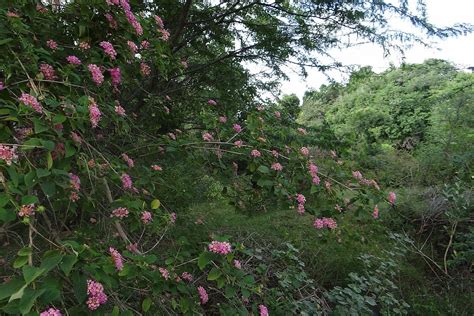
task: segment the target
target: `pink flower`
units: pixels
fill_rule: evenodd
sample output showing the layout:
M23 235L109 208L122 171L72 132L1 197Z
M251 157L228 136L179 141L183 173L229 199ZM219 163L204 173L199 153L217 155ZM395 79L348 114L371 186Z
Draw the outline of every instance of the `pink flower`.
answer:
M213 99L209 99L207 102L209 105L216 106L217 104L218 103L214 100Z
M280 157L279 156L279 154L277 150L272 150L272 155L276 158Z
M159 29L160 27L160 29L164 28L164 24L162 18L157 15L155 15L154 18L156 23Z
M106 41L103 41L99 43L99 45L109 57L113 60L115 60L117 55L117 54L113 46L110 42Z
M309 168L309 172L312 177L316 177L318 172L318 168L315 164L311 163L310 162Z
M170 277L169 271L165 268L160 267L159 270L161 274L165 280L168 280Z
M305 213L305 209L304 204L298 204L298 208L296 209L298 209L298 213L301 215L303 215Z
M115 249L111 247L109 249L113 261L117 270L120 271L123 269L123 259L120 253Z
M93 64L89 64L88 66L88 70L89 70L92 76L92 79L96 84L98 86L102 84L104 80L104 75L103 77L102 70L97 65Z
M19 211L18 214L20 217L25 217L27 218L35 214L36 209L33 203L28 205L23 205L21 206Z
M315 175L312 179L312 183L316 185L319 185L320 184L320 180L319 176Z
M57 79L54 68L50 65L44 63L40 65L40 70L46 80L52 80Z
M269 316L269 313L267 307L264 305L259 305L259 308L260 316Z
M254 149L251 151L251 156L255 158L260 157L261 157L261 154L258 150Z
M148 211L143 211L141 214L141 219L144 224L147 224L152 221L152 213Z
M393 206L395 204L396 198L396 193L394 192L390 192L389 195L388 200L389 198L389 203Z
M207 132L203 134L202 137L204 141L208 141L209 142L213 140L213 136L209 133Z
M0 144L0 160L3 160L9 166L18 159L18 155L16 153L17 146L12 146Z
M316 218L313 225L316 229L320 229L324 228L324 221L322 219L318 218Z
M80 198L77 192L76 191L72 191L70 194L69 198L71 202L77 202Z
M234 145L239 148L243 145L243 141L239 140L238 140L234 142Z
M188 62L185 60L181 60L181 64L185 70L186 69L188 68Z
M92 127L95 128L97 127L102 115L95 101L91 101L89 105L89 116Z
M113 210L112 213L111 217L116 217L121 218L128 217L129 212L127 208L121 207L120 207Z
M276 118L281 118L281 113L279 111L275 111L275 113L274 113Z
M151 168L155 171L162 171L162 167L158 165L152 165Z
M9 17L13 17L18 18L20 17L17 13L9 11L8 10L7 15Z
M239 124L235 124L234 123L233 128L236 133L240 133L242 129L240 125Z
M360 171L353 171L352 174L353 177L358 180L362 180L363 178L363 177Z
M186 272L184 272L181 274L181 278L186 281L191 282L193 281L193 277L190 273Z
M135 30L136 34L140 36L143 34L143 30L141 24L139 23L134 15L129 8L128 2L126 7L122 4L122 5L124 8L125 14L128 21L132 26ZM121 2L123 3L124 1Z
M278 163L274 163L271 165L271 169L276 171L280 171L283 170L283 166L280 163L276 162Z
M304 156L308 156L309 154L309 149L307 147L303 147L300 149L300 153Z
M70 64L75 65L79 65L81 64L81 60L77 57L73 55L71 55L66 58L66 59Z
M69 173L70 181L70 186L73 190L78 191L80 191L80 184L81 186L80 178L76 175L72 173Z
M299 204L305 204L306 200L305 196L302 194L297 194L296 196L296 200L297 200Z
M82 142L82 138L75 132L71 132L71 134L70 134L73 141L77 144L81 144Z
M177 218L177 216L175 212L172 212L170 215L170 219L171 223L175 223Z
M231 252L232 250L230 243L226 242L212 241L208 246L209 251L219 254L225 255Z
M140 44L141 48L144 49L148 49L150 45L150 42L146 40L143 40Z
M242 268L241 263L239 260L234 260L233 263L235 268L240 269Z
M127 246L127 250L133 253L139 253L138 247L137 243L132 243L134 244L130 244Z
M1 80L0 82L0 91L4 90L5 87L3 82Z
M53 50L56 50L58 47L57 43L53 40L51 39L46 42L46 43L49 48Z
M138 46L132 41L127 41L127 44L129 48L133 55L134 54L138 51Z
M337 224L335 220L331 218L323 218L324 224L324 225L330 229L335 229L337 226Z
M114 86L118 86L121 82L121 72L119 67L115 67L117 68L113 68L109 69L110 75L111 75L112 85Z
M140 65L140 70L143 76L149 76L151 73L151 69L147 64L142 62Z
M126 114L125 110L122 106L118 105L116 105L115 108L115 113L119 114L118 115L122 117L126 116Z
M50 309L44 311L40 313L40 316L62 316L60 310L52 308L48 308Z
M127 164L129 168L133 168L134 167L134 163L133 159L130 158L127 154L123 153L121 156L122 158Z
M79 48L84 51L90 49L90 47L89 43L85 42L80 42L79 44Z
M176 140L176 135L175 134L170 132L170 133L167 134L170 139L175 140Z
M374 219L377 219L379 216L379 210L377 205L375 205L372 215Z
M169 41L168 40L170 36L169 30L168 32L166 29L160 29L158 30L161 34L161 38L165 41Z
M101 283L91 280L87 280L87 293L89 297L86 303L89 309L91 310L95 310L101 305L106 303L108 298L107 299L107 295L103 292L104 290L103 286Z
M208 295L205 289L201 286L200 285L197 289L200 297L200 302L202 306L208 302Z
M219 122L222 123L226 123L227 121L227 117L225 116L220 116L219 118Z
M123 189L127 190L128 189L132 189L133 187L133 183L131 178L128 174L124 173L123 173L121 177L122 185Z
M19 101L28 106L29 106L35 110L36 112L41 113L43 112L43 109L41 105L34 96L32 96L26 93L22 93L21 98L20 96Z
M303 128L297 128L297 130L300 134L305 135L307 134L307 131Z
M110 13L106 13L105 16L105 17L109 23L109 25L112 29L116 29L118 28L118 24L117 22Z

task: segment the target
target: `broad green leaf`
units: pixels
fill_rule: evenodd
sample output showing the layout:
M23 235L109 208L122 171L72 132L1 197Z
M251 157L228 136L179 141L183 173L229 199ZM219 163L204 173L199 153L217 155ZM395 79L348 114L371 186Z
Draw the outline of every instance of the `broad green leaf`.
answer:
M19 278L15 278L10 281L6 283L0 284L0 300L2 300L6 298L11 296L14 293L18 292L21 288L25 286L25 284L23 280Z
M46 157L47 155L47 169L50 170L52 168L53 164L53 160L51 152L47 152Z
M64 272L66 276L70 276L69 275L74 265L78 260L78 258L77 256L72 254L73 255L66 255L63 259L60 265L59 264L60 269Z
M26 265L22 267L23 276L25 281L27 285L34 281L37 278L47 271L43 268L40 268Z
M267 166L261 165L260 165L257 170L262 173L266 173L265 174L270 172L270 170Z
M49 171L45 169L38 168L37 170L36 168L36 173L38 178L40 178L48 176L51 174L50 171Z
M222 275L221 271L214 267L211 270L208 274L207 280L212 281L217 279Z
M208 265L211 261L212 260L211 256L212 255L207 252L202 252L198 259L198 266L201 270L205 269L203 268Z
M26 256L21 256L17 257L13 264L13 267L16 269L20 268L25 265L28 261L28 257Z
M32 252L32 248L30 247L25 247L21 249L16 253L20 256L27 256L31 254Z
M20 312L24 315L30 312L31 308L32 308L37 297L41 296L45 291L45 289L38 290L30 289L26 289L26 290L20 301Z
M151 208L153 209L157 209L159 208L161 204L159 199L154 199L151 203Z
M32 204L38 203L38 198L35 196L29 195L27 195L22 197L21 202L23 205Z
M152 304L152 300L148 297L144 299L142 303L142 310L145 312L147 312L150 308Z
M34 130L35 134L39 134L43 132L48 130L48 126L40 119L36 118L32 119L32 120L34 124Z

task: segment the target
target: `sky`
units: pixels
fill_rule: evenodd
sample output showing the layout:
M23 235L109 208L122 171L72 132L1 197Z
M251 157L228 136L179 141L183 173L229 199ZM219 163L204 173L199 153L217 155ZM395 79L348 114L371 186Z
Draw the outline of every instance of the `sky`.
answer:
M434 48L426 48L420 45L415 46L405 52L405 62L410 63L421 63L425 60L431 58L445 59L452 62L460 68L466 68L470 66L474 66L474 33L470 35L442 40L437 39L434 43ZM438 26L449 26L456 23L469 23L474 24L474 0L425 0L427 7L427 13L430 22ZM374 71L381 72L387 68L392 64L399 65L402 61L401 56L390 56L384 58L382 49L372 44L367 44L340 51L333 51L332 53L340 61L345 64L350 64L364 66L372 66ZM316 70L312 69L308 69L308 78L303 78L290 71L287 73L289 80L282 83L281 88L282 94L288 94L295 93L302 100L305 91L311 89L318 89L321 84L327 83L327 77ZM343 81L347 79L347 75L338 73L333 75L333 78L338 81Z

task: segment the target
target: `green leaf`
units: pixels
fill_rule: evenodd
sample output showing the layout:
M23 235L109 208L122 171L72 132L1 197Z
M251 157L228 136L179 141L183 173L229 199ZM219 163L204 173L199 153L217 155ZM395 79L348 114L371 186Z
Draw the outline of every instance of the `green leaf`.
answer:
M50 151L53 151L55 147L55 143L51 141L47 140L43 140L41 139L40 141L41 143L44 147L45 148Z
M45 273L46 270L44 268L40 268L26 265L27 266L23 266L22 270L24 279L27 285L34 281L36 279L44 273Z
M198 267L202 270L211 262L212 258L211 259L211 254L207 252L202 252L198 259Z
M262 173L266 173L265 174L270 172L270 169L267 167L263 165L260 165L257 170Z
M9 301L10 302L14 300L22 298L22 297L24 294L24 290L25 290L27 286L25 283L21 288L10 296Z
M221 271L214 267L215 268L212 268L208 275L207 280L212 281L217 279L222 275Z
M38 198L35 196L29 195L27 195L22 197L21 202L23 205L32 204L38 203Z
M36 172L33 170L25 174L24 181L28 188L33 188L36 183Z
M44 182L40 184L41 187L44 193L49 197L51 197L55 195L56 191L56 187L54 182L51 182L47 181L49 182Z
M160 200L156 199L154 199L151 203L151 208L154 209L158 209L160 206L161 205Z
M120 310L118 306L114 306L113 310L112 311L109 315L110 316L118 316L120 312Z
M61 261L63 257L63 255L57 251L55 250L51 250L53 251L46 252L41 263L40 268L44 268L46 273L58 265Z
M265 186L269 187L273 186L273 181L271 180L267 180L263 178L262 178L257 181L257 185L261 187L265 187Z
M365 300L369 305L374 306L376 305L376 300L375 302L374 298L367 296L366 295Z
M51 174L50 171L49 171L45 169L38 168L37 170L36 168L36 173L38 178L40 178L48 176Z
M32 252L32 248L30 247L25 247L21 249L16 253L20 256L27 256L31 254Z
M8 223L16 219L16 214L13 210L9 210L2 208L0 208L0 222Z
M83 303L87 296L87 277L83 274L78 273L80 272L74 272L71 277L72 282L73 284L73 288L74 294L79 303Z
M17 257L13 264L13 268L17 269L20 268L25 265L28 261L28 257L26 256L21 256Z
M67 118L65 115L61 114L58 114L54 116L53 120L53 124L59 124L65 122Z
M34 124L34 130L35 134L39 134L43 132L48 130L49 129L47 125L44 124L44 122L37 118L33 118L32 120Z
M144 299L142 303L142 308L143 312L147 312L150 308L152 304L152 300L148 297Z
M68 158L72 156L76 153L76 149L72 144L72 143L68 141L65 145L65 157Z
M70 276L69 275L74 265L78 260L78 257L75 255L66 255L63 259L60 265L59 264L60 269L64 272L66 276Z
M37 297L41 296L45 291L45 289L37 290L31 289L27 289L24 294L21 298L20 303L20 312L24 315L30 312L31 308L32 308Z
M22 288L26 285L25 284L22 279L18 278L15 278L10 281L6 283L0 284L0 300L2 300L6 298L11 296L12 294L17 292Z
M50 170L52 168L53 164L53 160L51 152L47 152L47 169Z
M0 40L0 45L4 45L14 40L11 38L7 38L5 39Z
M0 194L0 207L3 207L10 202L10 196L8 194L4 193L2 194Z

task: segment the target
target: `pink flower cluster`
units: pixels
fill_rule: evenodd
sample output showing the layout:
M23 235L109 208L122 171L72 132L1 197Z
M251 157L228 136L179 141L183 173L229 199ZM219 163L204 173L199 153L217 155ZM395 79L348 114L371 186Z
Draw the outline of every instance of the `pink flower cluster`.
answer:
M5 87L3 82L1 80L0 82L0 91L4 90Z
M239 140L238 140L234 142L234 145L239 148L243 145L243 141Z
M133 183L131 178L128 174L124 173L123 173L121 177L122 187L125 190L129 190L133 189Z
M152 213L148 211L143 211L141 214L141 219L144 224L147 224L152 221Z
M44 63L40 65L40 70L46 80L53 80L57 79L54 68L50 65Z
M275 111L275 113L274 113L276 118L279 118L277 119L281 118L281 113L279 111Z
M134 167L134 163L133 159L132 159L125 153L124 152L121 156L122 158L127 164L129 168L133 168Z
M281 171L283 170L283 166L280 163L276 162L275 164L274 162L271 166L271 169L277 171Z
M168 270L166 268L160 267L159 270L164 279L167 280L170 278L170 274Z
M162 20L159 16L155 16L155 20L157 24L158 28L158 32L161 33L162 37L163 40L166 41L169 39L170 35L169 31L164 28L164 24Z
M47 41L46 44L50 49L55 50L59 47L58 46L56 42L53 40L51 39Z
M221 242L213 240L208 246L209 251L219 254L225 255L231 252L232 250L231 244L227 242Z
M305 213L304 203L305 205L306 200L305 196L301 194L297 194L296 197L296 199L298 203L298 212L301 216L302 215Z
M104 80L104 77L102 71L99 66L98 66L94 64L89 64L88 66L88 70L89 70L92 76L92 79L96 84L98 86L102 84Z
M110 13L106 13L105 16L105 17L109 23L109 25L112 29L116 29L118 28L118 24L116 20L114 18Z
M191 282L193 281L193 277L190 273L186 272L184 272L181 274L181 278L186 281Z
M102 115L95 101L93 100L92 99L89 105L89 117L92 127L95 128L97 127Z
M111 256L115 266L118 271L122 271L123 269L123 258L121 254L115 249L113 247L109 247L109 252Z
M131 10L131 8L128 2L128 0L119 0L121 1L115 0L106 0L107 5L114 5L121 6L123 9L125 14L128 21L132 26L135 30L136 34L140 36L144 33L142 27Z
M149 76L151 73L151 69L149 65L143 62L140 65L140 70L143 76Z
M80 179L77 175L70 173L69 172L70 182L70 186L72 190L72 191L70 195L70 200L73 202L75 202L80 199L78 194L80 190Z
M309 156L309 149L307 147L303 147L300 149L300 153L304 156Z
M259 305L259 310L260 316L269 316L268 308L264 305Z
M242 130L241 126L239 124L235 124L233 125L233 129L236 133L240 133Z
M150 46L150 42L146 40L143 40L140 44L141 49L148 49Z
M127 44L132 54L136 54L136 53L138 50L138 46L132 41L127 41Z
M234 260L233 262L234 266L236 269L240 269L242 268L241 263L239 260Z
M225 116L220 116L219 118L219 122L224 124L225 123L227 122L227 117Z
M91 280L87 280L87 294L89 295L88 299L86 303L89 309L91 310L95 310L101 305L106 303L108 298L104 291L103 285L101 283Z
M253 149L250 154L253 158L261 157L261 155L260 151L259 151L255 149Z
M217 104L217 102L215 100L211 99L210 99L207 101L208 105L216 106Z
M79 65L81 64L81 60L77 57L73 55L71 55L66 58L67 62L73 65Z
M117 55L117 53L111 43L107 41L103 41L99 43L99 45L109 57L113 60L115 60Z
M82 142L82 138L75 132L71 132L71 139L77 144L81 144Z
M172 212L170 215L170 219L171 223L175 223L177 218L177 216L175 212Z
M40 316L62 316L62 312L61 314L60 310L52 308L48 308L50 309L44 311L40 313Z
M379 216L379 212L378 205L375 205L372 215L374 219L377 219Z
M26 93L22 93L21 98L20 96L19 101L28 106L29 106L35 110L36 112L41 113L43 112L43 109L41 105L35 97L30 95Z
M380 188L376 181L373 179L365 179L361 173L360 171L353 171L352 174L355 179L358 180L361 185L372 186L378 190L380 190Z
M306 135L307 133L307 131L303 128L297 128L298 133L303 134L301 135Z
M36 209L33 203L28 205L22 205L20 208L18 215L21 217L27 217L27 218L35 214Z
M199 286L197 289L200 297L200 301L201 305L203 305L207 303L209 299L206 291L203 286Z
M128 217L129 212L128 209L123 207L120 207L113 210L112 213L111 217L115 217L120 218Z
M114 109L117 114L122 117L126 116L126 112L124 108L120 105L116 105Z
M0 144L0 160L1 160L5 161L7 165L10 165L18 159L18 155L16 153L17 146L12 146Z
M395 204L396 198L396 193L394 192L389 192L389 198L388 196L389 203L393 206Z
M203 134L202 137L204 141L208 141L209 142L213 140L213 136L209 133L207 132Z
M315 164L311 163L310 162L309 169L309 174L311 175L312 179L312 183L316 185L319 185L320 183L320 179L318 175L318 168Z
M112 84L113 86L117 87L121 82L121 72L119 67L115 67L117 68L113 68L109 69L109 72L111 76Z
M313 225L316 229L321 229L326 227L332 230L336 228L337 226L337 224L335 220L331 218L328 218L324 217L322 218L316 218Z
M85 42L80 42L79 44L79 48L84 51L90 49L90 47L89 43Z
M152 170L157 171L162 171L162 167L158 165L153 165L151 166Z

